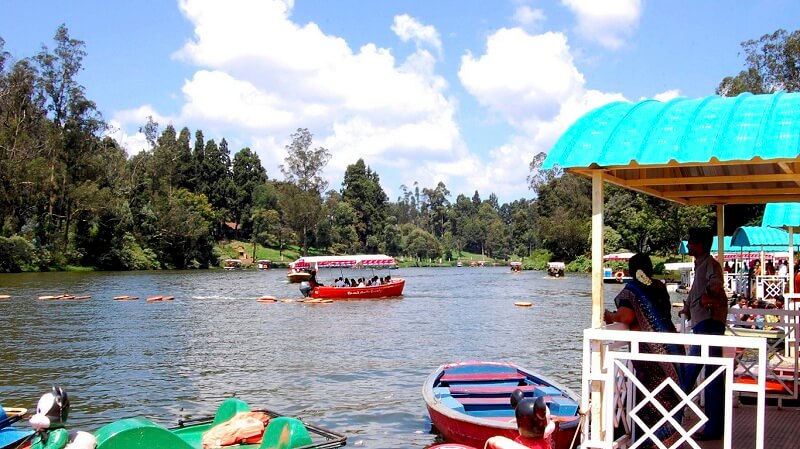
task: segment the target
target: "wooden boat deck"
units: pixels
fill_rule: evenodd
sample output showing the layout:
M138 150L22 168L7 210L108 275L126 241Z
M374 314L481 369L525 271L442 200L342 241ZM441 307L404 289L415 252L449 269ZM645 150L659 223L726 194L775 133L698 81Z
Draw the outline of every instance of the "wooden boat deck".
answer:
M764 449L792 449L798 447L800 439L800 408L794 407L788 407L778 408L774 406L768 406L765 411L765 428ZM756 431L756 407L752 405L742 405L733 408L733 419L731 445L731 449L755 449L756 445L755 435ZM698 441L697 444L704 449L723 449L724 445L722 440L716 441ZM693 419L688 413L683 423L686 428L687 419ZM683 447L689 447L686 443Z

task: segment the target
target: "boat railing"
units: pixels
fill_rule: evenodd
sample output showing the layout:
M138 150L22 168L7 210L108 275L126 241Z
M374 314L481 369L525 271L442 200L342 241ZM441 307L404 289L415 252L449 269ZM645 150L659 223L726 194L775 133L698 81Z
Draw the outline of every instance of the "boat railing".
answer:
M766 300L773 299L779 295L783 295L786 291L788 280L788 276L772 275L760 275L756 277L756 286L757 284L756 298L760 300Z
M768 345L766 337L719 336L705 335L699 340L694 334L646 332L620 330L616 328L584 329L581 409L588 425L583 425L581 447L610 449L637 446L650 437L657 439L653 433L666 422L670 422L679 433L680 437L671 448L677 448L687 441L690 447L699 447L692 437L704 424L705 416L698 404L702 393L712 380L721 377L726 378L724 407L725 423L723 440L725 448L731 448L733 394L749 393L756 397L756 420L755 449L764 449L764 416L766 396ZM636 377L632 362L636 360L706 365L710 368L704 380L699 380L696 389L686 393L670 377L650 392ZM700 356L643 353L639 351L640 343L678 344L686 346L695 345L700 347ZM728 354L736 354L739 349L756 359L754 378L751 382L740 381L736 376L737 360ZM651 429L638 417L637 411L649 401L662 413L662 417ZM681 401L675 408L668 410L654 397L663 388L674 390ZM676 417L681 410L691 411L700 419L678 422ZM723 357L710 356L712 347L723 347ZM592 422L592 416L599 417L599 422ZM634 427L639 428L639 433L633 434Z

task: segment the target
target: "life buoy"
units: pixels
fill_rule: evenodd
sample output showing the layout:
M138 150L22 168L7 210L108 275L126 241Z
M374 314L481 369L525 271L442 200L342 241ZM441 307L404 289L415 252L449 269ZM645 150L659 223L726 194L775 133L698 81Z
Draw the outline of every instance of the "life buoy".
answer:
M614 276L617 281L622 281L623 277L624 277L624 273L622 270L618 270L615 274Z

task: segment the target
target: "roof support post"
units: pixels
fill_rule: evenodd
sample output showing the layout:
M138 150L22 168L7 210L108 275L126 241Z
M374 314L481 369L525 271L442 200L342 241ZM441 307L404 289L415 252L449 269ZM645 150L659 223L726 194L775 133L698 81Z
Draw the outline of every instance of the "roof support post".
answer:
M795 291L794 284L794 278L796 274L794 271L795 256L794 249L794 226L788 226L787 228L789 240L789 255L788 266L789 280L788 278L789 286L789 293L791 294L800 293L800 292Z
M592 171L592 232L591 236L592 248L592 328L599 328L603 326L604 299L603 278L603 268L604 241L603 237L604 223L604 172L600 169ZM603 395L601 382L593 382L591 388L591 438L596 441L600 441L604 432L602 415ZM603 364L602 353L599 348L593 348L592 361L592 372L599 373ZM599 346L599 341L591 343Z
M724 233L724 205L716 204L717 226L718 260L720 265L724 267L725 261Z

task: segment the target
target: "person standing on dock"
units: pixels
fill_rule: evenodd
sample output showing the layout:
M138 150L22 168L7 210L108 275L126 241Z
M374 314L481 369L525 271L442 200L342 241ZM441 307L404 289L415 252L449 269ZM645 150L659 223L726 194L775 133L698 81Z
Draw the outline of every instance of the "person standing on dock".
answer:
M695 276L682 312L689 320L694 334L713 335L724 335L726 327L726 319L728 312L728 303L724 288L724 276L720 263L709 254L713 238L713 231L709 228L689 228L688 247L689 255L694 257ZM722 437L724 426L724 407L718 406L723 403L725 388L724 373L717 376L705 389L705 412L708 420L702 432L694 433L694 440L716 440ZM681 387L687 393L693 390L698 375L703 365L697 364L686 364L682 373ZM719 347L710 347L710 357L722 357L722 349ZM690 346L689 355L694 356L700 355L700 346ZM706 369L705 376L712 376L713 366Z

